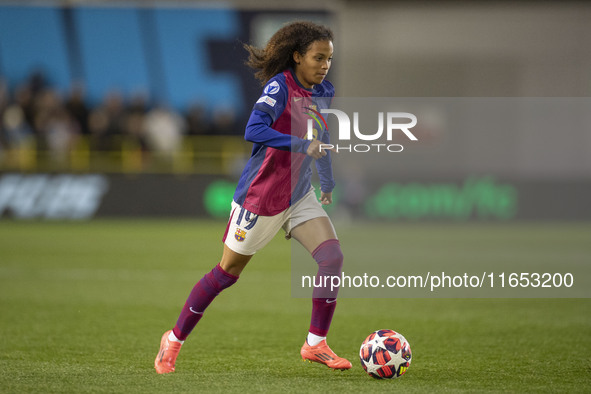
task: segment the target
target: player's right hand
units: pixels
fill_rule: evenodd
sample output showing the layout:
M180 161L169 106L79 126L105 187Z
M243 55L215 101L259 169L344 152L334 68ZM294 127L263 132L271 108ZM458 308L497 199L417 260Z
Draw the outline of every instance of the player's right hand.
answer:
M335 148L330 148L323 146L322 142L318 140L312 140L307 149L306 154L311 157L315 159L319 159L327 155L327 151L331 151L336 152Z

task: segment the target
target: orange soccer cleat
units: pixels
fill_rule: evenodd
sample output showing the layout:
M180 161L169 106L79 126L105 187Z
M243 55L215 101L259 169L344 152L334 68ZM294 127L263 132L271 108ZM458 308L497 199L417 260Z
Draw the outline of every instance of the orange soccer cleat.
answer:
M168 337L171 332L171 329L163 334L161 341L160 348L154 363L157 373L161 374L170 373L175 371L175 363L181 347L182 345L180 342L170 341Z
M325 340L322 340L317 346L310 346L306 341L302 347L300 352L304 361L315 362L327 365L330 368L337 370L343 370L350 369L352 366L351 362L344 358L339 357L330 349Z

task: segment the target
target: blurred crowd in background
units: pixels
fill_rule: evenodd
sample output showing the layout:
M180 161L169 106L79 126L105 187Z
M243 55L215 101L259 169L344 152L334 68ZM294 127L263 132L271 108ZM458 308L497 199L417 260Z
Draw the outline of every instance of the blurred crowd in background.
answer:
M151 99L147 93L138 93L126 98L120 91L112 90L96 105L89 105L83 83L73 84L67 94L61 94L48 83L43 73L35 72L23 84L11 90L0 75L0 155L11 150L26 148L46 151L57 157L66 154L81 140L85 140L90 151L111 151L121 149L121 143L140 147L142 151L166 154L172 154L180 149L184 137L200 135L241 135L243 131L232 108L219 108L209 115L201 104L193 104L184 113Z

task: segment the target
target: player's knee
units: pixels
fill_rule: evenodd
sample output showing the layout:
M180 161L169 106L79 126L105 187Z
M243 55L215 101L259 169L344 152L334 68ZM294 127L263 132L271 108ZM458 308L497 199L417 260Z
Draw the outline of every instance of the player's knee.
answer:
M335 239L331 239L324 242L316 248L312 255L318 264L320 273L331 275L339 275L341 274L344 258L343 254L341 250L339 241Z
M210 278L206 274L206 279L208 279L213 287L217 290L218 293L227 288L233 285L238 280L238 276L232 274L226 271L222 268L219 263L210 273Z

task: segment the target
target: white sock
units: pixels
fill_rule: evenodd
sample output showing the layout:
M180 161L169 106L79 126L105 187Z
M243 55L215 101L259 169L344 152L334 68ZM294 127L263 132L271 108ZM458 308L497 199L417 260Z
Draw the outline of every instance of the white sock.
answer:
M177 342L182 344L185 342L180 340L174 335L173 331L171 331L168 337L169 341L172 341Z
M307 343L311 346L315 346L319 344L322 341L326 339L326 337L322 337L309 332L307 338Z

